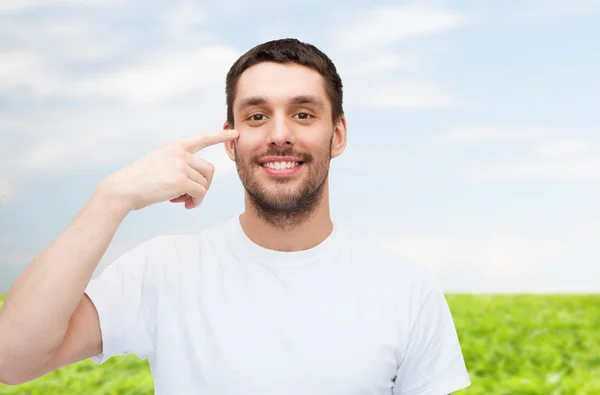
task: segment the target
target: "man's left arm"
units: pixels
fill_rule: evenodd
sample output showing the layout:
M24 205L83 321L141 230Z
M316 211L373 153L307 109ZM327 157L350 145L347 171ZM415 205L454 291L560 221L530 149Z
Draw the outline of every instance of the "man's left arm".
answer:
M449 307L443 292L437 282L433 282L433 285L422 303L409 337L409 343L404 356L398 368L392 395L445 395L467 387L471 384L462 353L457 333Z

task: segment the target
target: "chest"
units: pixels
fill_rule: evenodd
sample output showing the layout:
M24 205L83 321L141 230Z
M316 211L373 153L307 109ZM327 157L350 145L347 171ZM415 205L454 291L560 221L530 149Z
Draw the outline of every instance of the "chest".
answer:
M157 329L160 337L170 339L168 349L162 351L163 355L177 355L169 365L178 367L175 375L188 377L189 386L204 389L206 394L346 394L389 394L393 383L399 348L398 322L391 302L384 289L377 289L351 275L336 280L336 276L315 276L303 272L292 278L282 278L279 273L245 274L246 278L235 278L236 274L227 274L228 280L222 279L192 292L181 302L185 304L185 314L172 312L172 316L158 321L170 323Z

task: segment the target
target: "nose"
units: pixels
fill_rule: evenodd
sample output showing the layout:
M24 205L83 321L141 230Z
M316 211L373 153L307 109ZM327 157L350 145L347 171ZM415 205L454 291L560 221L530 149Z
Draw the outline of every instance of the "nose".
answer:
M274 122L271 123L272 127L270 129L268 134L266 143L270 146L274 145L279 146L284 146L284 147L293 145L295 142L295 138L292 130L285 116L275 116Z

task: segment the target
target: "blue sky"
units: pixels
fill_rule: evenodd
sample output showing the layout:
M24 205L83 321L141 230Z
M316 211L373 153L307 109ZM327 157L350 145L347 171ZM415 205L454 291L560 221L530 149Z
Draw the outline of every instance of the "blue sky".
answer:
M234 60L254 45L274 38L293 37L312 43L327 53L337 66L345 86L345 107L349 131L348 151L332 162L331 183L332 214L337 223L360 229L369 237L430 268L448 292L600 292L600 122L597 115L600 99L599 2L559 0L508 2L455 1L365 2L270 1L173 2L150 5L143 1L4 1L0 6L0 291L6 291L25 266L63 231L102 178L165 142L221 128L225 117L224 78ZM197 232L243 211L243 188L222 147L213 147L202 154L217 166L213 187L200 209L189 211L166 203L133 213L124 222L98 269L144 240L157 235Z

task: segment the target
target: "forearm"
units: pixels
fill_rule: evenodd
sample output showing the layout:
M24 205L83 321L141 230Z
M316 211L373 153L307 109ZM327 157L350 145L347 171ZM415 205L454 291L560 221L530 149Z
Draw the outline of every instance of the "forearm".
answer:
M13 285L0 312L0 351L14 361L31 361L31 357L42 359L50 358L62 342L68 327L70 318L79 303L95 269L108 247L119 226L126 216L129 210L99 188L82 209L63 233L43 252L31 263Z

